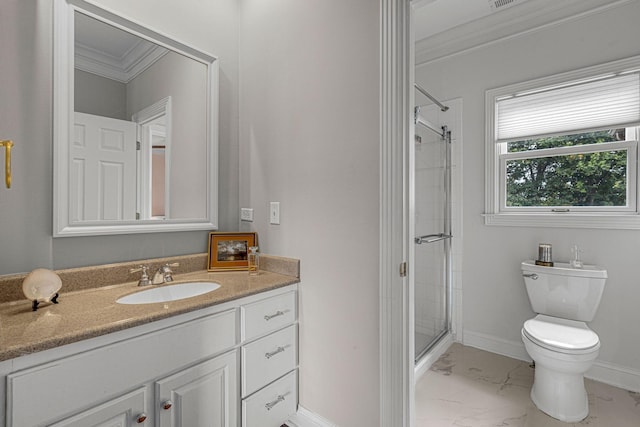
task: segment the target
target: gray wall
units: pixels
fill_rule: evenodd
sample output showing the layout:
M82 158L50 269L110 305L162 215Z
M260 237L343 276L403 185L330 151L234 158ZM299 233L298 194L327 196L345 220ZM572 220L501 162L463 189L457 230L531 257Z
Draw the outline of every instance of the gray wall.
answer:
M131 120L127 117L126 104L126 84L81 70L74 69L74 111L79 112L122 120Z
M52 84L51 79L52 59L51 42L52 26L49 0L34 1L8 0L3 2L0 17L0 51L2 55L0 68L0 139L12 139L16 144L13 150L13 181L11 189L6 189L4 183L4 149L0 155L0 166L2 178L0 182L0 274L29 271L38 266L48 267L52 266L52 109Z
M171 177L169 183L170 207L170 217L175 219L180 218L206 218L207 199L206 194L206 180L202 178L207 176L207 125L206 121L207 103L207 86L208 78L206 65L176 52L169 52L127 84L127 113L129 117L166 97L171 95L171 134L170 157Z
M253 207L255 221L243 226L259 231L261 251L271 254L299 257L301 261L300 322L300 405L340 425L352 427L379 425L379 199L380 160L379 107L379 45L380 29L379 2L367 0L274 0L244 0L241 12L241 33L240 196L241 207ZM269 225L268 215L269 201L280 201L281 225Z
M443 99L462 97L464 104L463 127L464 136L463 159L464 168L463 189L464 211L463 218L464 240L463 258L464 318L464 339L477 342L484 339L509 347L521 346L520 330L524 321L533 316L521 277L520 261L535 258L538 242L553 243L554 256L558 260L569 260L571 245L577 244L584 249L583 259L588 263L601 265L608 269L609 277L599 311L590 326L599 334L602 344L599 361L640 373L640 343L638 336L640 289L637 271L637 254L640 248L640 230L557 229L486 226L481 215L484 210L484 138L485 126L484 93L488 89L640 54L640 28L637 24L640 8L639 1L631 4L520 36L427 65L417 67L415 80Z
M52 2L48 0L21 1L5 0L0 17L0 46L3 56L0 66L0 120L1 138L15 140L13 162L14 182L10 191L0 186L0 274L26 272L38 267L60 268L207 251L207 232L165 233L99 237L52 238ZM160 7L157 0L104 0L99 3L136 21L147 23L156 30L216 55L220 58L220 111L219 224L221 230L233 230L238 228L238 5L236 0L187 0L179 2L164 1Z

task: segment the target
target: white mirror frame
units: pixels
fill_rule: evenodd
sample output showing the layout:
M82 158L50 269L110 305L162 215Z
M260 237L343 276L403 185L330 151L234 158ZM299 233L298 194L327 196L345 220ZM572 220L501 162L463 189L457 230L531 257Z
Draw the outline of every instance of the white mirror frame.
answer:
M54 57L53 160L53 237L60 237L125 234L204 230L214 230L218 228L218 81L219 66L217 57L199 50L93 4L89 1L81 0L54 0ZM206 180L207 184L207 212L205 218L192 219L116 221L98 221L74 222L70 220L69 193L70 174L69 161L69 142L72 136L74 107L74 14L77 11L98 19L200 62L207 66L208 85L207 102L207 155L208 163Z

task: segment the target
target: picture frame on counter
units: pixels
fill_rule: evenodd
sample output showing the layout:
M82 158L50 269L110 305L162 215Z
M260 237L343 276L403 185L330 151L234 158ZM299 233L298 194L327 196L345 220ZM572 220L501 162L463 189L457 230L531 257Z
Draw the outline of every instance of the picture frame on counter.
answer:
M257 232L210 232L208 246L208 271L244 271L248 270L248 254L250 246L257 246L258 240Z

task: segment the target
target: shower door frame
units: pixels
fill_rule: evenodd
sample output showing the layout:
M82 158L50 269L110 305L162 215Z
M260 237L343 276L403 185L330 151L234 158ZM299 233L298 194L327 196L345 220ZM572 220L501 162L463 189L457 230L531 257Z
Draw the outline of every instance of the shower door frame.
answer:
M428 244L444 240L444 282L445 328L436 335L418 354L414 356L416 365L418 365L442 339L452 333L453 301L453 281L451 241L452 240L452 147L451 132L447 126L441 125L440 142L446 144L445 153L445 163L444 168L445 172L444 187L444 220L442 233L416 237L413 241L417 244ZM410 164L412 184L412 202L413 227L415 231L415 176L416 172L415 163L415 144L411 147L414 152L412 166ZM422 124L426 128L437 133L437 129L430 123L421 121L417 109L415 115L415 125ZM415 274L410 278L411 286L415 287ZM449 108L438 104L444 112ZM414 249L414 264L418 262L415 257L415 246ZM414 323L416 310L414 308ZM417 87L420 91L424 93L422 89ZM414 289L414 298L416 293Z

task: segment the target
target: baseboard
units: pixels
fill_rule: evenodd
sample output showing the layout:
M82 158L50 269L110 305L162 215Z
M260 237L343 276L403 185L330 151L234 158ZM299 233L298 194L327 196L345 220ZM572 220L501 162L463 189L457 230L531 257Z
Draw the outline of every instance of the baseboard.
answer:
M585 375L585 377L591 379L630 391L640 392L640 371L618 365L596 360L593 366ZM522 342L515 342L476 332L465 330L463 344L517 359L527 361L531 360Z
M337 427L337 425L327 420L319 415L312 412L299 405L297 413L290 417L286 424L290 427Z
M506 356L516 359L526 361L531 361L531 359L526 351L522 342L515 342L489 335L467 330L464 330L463 335L463 344L469 346Z
M627 390L636 392L640 392L640 371L597 360L592 367L587 373L585 377L617 387Z
M431 350L431 351L416 363L414 374L414 381L417 382L422 376L440 356L446 352L453 342L453 338L451 334L446 334Z

